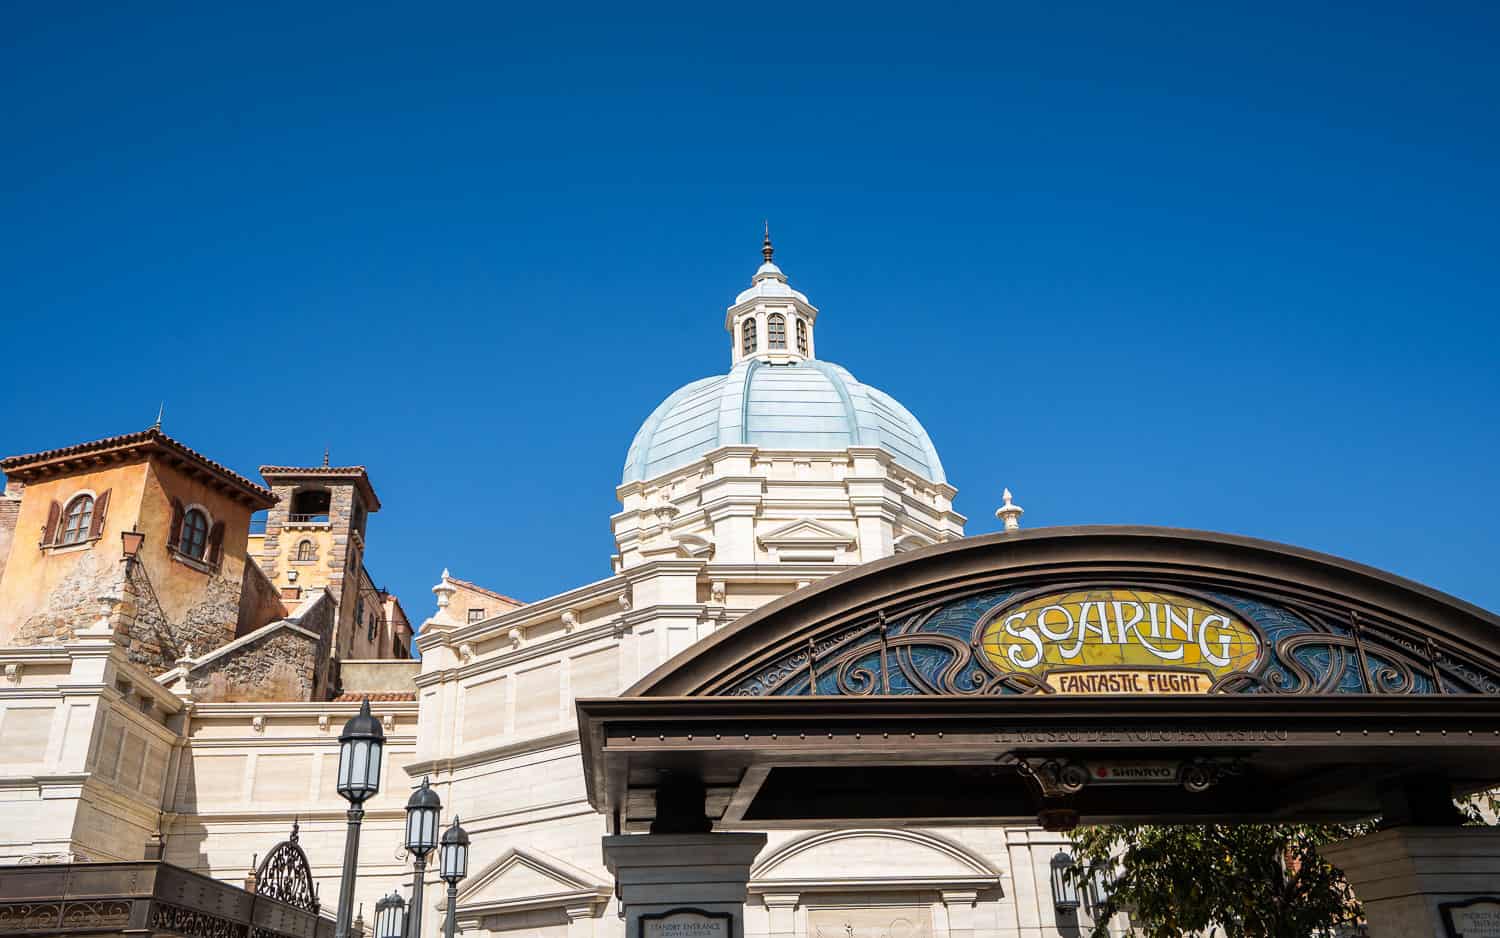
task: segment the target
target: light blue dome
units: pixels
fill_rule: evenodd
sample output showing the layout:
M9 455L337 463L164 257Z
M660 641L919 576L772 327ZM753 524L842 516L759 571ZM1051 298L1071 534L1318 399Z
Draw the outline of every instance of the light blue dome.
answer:
M842 450L852 446L874 446L888 451L897 463L929 480L945 484L946 480L939 457L925 429L909 411L884 392L863 384L838 364L815 360L783 364L748 359L740 362L727 374L703 379L680 388L659 405L642 425L629 448L622 483L650 479L689 464L722 445L752 445L773 450Z

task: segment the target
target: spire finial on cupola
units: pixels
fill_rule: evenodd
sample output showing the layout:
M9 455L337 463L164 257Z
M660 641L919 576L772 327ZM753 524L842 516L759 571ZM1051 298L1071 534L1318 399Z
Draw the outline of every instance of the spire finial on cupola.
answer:
M762 252L765 264L769 264L773 262L772 260L774 251L769 231L769 227L768 218L764 222L764 232Z

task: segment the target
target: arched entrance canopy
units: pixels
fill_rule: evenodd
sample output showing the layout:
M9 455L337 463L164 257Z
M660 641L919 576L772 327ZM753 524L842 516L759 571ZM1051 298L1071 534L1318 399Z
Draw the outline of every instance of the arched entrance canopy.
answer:
M616 698L578 701L590 800L626 830L683 823L681 791L703 786L708 819L721 829L1022 821L1180 821L1350 818L1415 811L1500 780L1500 618L1459 600L1370 567L1285 545L1214 533L1143 527L1079 527L996 534L915 550L835 576L768 605L673 659Z

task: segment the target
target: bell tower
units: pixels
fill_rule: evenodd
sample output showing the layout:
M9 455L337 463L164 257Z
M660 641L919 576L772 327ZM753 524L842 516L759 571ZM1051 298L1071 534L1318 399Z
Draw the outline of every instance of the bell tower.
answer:
M338 604L338 623L329 651L334 658L380 657L373 636L384 630L369 625L383 615L384 597L369 587L364 567L368 515L381 508L364 466L322 467L262 466L260 473L279 500L268 512L258 558L259 565L280 591L283 602L291 607L326 586Z

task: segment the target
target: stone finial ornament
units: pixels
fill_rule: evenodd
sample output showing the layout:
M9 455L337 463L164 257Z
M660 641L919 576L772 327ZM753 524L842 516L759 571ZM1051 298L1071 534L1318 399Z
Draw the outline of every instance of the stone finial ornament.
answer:
M1020 518L1025 509L1012 503L1013 496L1009 489L1005 488L1002 495L1003 504L995 513L997 518L1003 522L1004 530L1008 532L1020 530Z
M444 567L439 584L432 587L432 591L435 595L438 607L438 612L434 618L447 619L451 598L458 590L452 583L450 574L448 569Z

